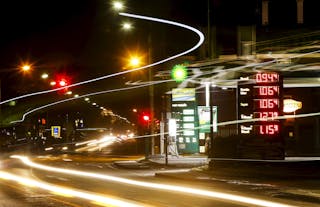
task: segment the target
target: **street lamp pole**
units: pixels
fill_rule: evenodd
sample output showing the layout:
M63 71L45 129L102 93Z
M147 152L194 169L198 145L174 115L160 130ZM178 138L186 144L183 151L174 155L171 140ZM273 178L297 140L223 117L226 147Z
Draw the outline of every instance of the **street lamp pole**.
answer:
M149 90L150 108L151 122L150 126L151 140L151 155L154 155L155 153L155 149L154 151L155 145L155 139L153 135L155 134L154 131L154 93L154 87L152 84L149 86ZM152 62L152 48L151 46L152 40L150 32L149 33L148 38L147 42L148 40L148 63L151 64ZM153 81L153 71L151 67L148 71L148 78L150 82Z
M0 103L2 99L2 97L1 90L2 92L1 85L1 77L0 80ZM1 104L0 106L0 118L1 116Z
M208 48L207 48L208 50L208 57L211 58L211 41L210 34L211 36L210 32L211 28L210 17L210 0L207 0L207 25L208 23L207 28L208 26L207 34L208 44L207 42Z

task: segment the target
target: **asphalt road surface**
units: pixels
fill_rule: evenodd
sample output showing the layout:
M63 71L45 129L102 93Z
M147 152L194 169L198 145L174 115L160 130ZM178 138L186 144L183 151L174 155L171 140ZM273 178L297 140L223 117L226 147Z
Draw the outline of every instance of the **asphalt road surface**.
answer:
M17 177L5 178L6 174L2 175L0 193L0 206L51 206L161 206L175 206L179 207L194 206L208 207L217 206L260 206L263 204L252 204L230 199L234 195L244 198L253 198L268 202L274 202L271 206L318 206L317 194L312 197L308 196L313 191L304 191L298 187L287 187L284 181L273 182L259 182L229 179L214 179L206 177L196 177L193 179L175 179L174 177L154 176L157 172L185 172L189 169L165 168L162 166L120 168L112 163L118 160L134 160L140 157L91 157L75 155L59 155L61 156L29 157L33 162L45 166L51 166L57 169L71 169L77 172L90 172L101 175L109 176L107 179L57 172L51 169L46 170L28 166L18 159L6 159L1 161L1 171ZM186 191L177 191L173 189L177 186L195 190L203 190L207 192L221 193L228 198L215 198L202 194L193 194ZM165 188L161 189L147 186L141 186L139 182L150 184L169 186L169 190ZM29 179L40 183L35 184L25 180L19 180L20 178ZM120 180L111 180L115 178L120 178ZM73 192L65 191L67 189ZM125 183L128 181L132 183Z

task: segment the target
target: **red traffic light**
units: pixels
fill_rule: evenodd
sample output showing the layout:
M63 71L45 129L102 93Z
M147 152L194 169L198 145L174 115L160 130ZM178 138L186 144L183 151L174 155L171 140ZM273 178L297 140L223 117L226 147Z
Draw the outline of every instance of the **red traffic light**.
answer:
M149 121L150 119L151 118L147 115L143 115L143 120L145 121Z
M69 75L62 73L64 74L56 74L55 76L55 80L50 83L52 86L59 87L64 87L70 85L71 82L70 77L71 76L67 76Z
M61 86L62 87L67 85L67 84L66 80L62 79L59 81L59 86Z

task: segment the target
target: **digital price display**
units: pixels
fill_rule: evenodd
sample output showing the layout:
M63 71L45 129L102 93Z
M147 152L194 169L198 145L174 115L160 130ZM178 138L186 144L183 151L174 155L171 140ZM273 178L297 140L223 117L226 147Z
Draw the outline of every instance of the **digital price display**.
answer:
M284 145L283 136L281 136L282 124L278 117L282 115L283 103L282 95L283 83L283 77L279 73L272 71L262 71L254 73L246 72L240 73L240 75L237 87L237 111L238 119L242 121L237 124L238 134L244 137L239 144L238 153L239 158L254 159L284 159Z
M261 72L263 73L258 73L257 72L256 77L255 79L257 84L264 83L276 83L280 82L279 75L278 73L272 72Z
M253 99L254 99L253 110L254 118L258 118L260 120L255 122L254 127L254 133L256 134L268 136L274 136L280 134L280 121L277 119L281 112L281 101L280 97L281 93L281 86L282 82L278 73L274 72L260 72L255 75L255 85L253 88L254 92Z
M264 135L275 135L279 134L279 124L266 124L262 125L256 125L255 127L255 131L259 133L257 134Z
M280 93L279 86L254 86L254 95L257 96L269 96L267 97L275 96L279 96Z
M261 119L262 121L275 120L276 120L276 119L279 115L279 113L274 111L268 111L270 112L263 111L265 112L254 112L254 118L257 119Z
M266 109L266 110L269 109L273 109L271 110L278 109L279 107L279 99L272 98L270 99L254 99L254 108L255 110Z

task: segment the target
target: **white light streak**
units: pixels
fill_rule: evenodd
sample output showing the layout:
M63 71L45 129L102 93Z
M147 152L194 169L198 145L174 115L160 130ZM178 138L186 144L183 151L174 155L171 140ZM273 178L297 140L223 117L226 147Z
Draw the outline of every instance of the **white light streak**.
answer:
M194 32L199 36L199 40L197 44L191 48L185 51L178 54L159 61L155 62L151 64L136 68L129 70L123 71L116 73L99 77L81 82L71 84L67 86L54 89L27 94L13 98L0 102L0 105L16 100L32 96L49 93L67 88L69 88L101 80L117 76L133 72L138 70L142 70L148 68L158 65L162 64L176 58L187 54L197 49L204 41L204 37L203 33L196 29L187 25L176 22L166 20L158 18L149 17L145 16L126 13L119 13L120 15L135 18L147 20L152 21L159 22L176 26L184 28Z
M233 201L240 202L246 204L261 206L266 207L293 207L290 205L282 204L280 203L267 201L265 200L252 198L228 193L224 193L216 191L211 191L192 188L174 185L154 183L140 181L107 175L81 171L74 170L62 168L47 166L35 163L30 160L26 157L17 155L13 155L11 158L19 159L25 164L31 167L48 171L74 175L88 177L116 182L138 186L162 190L167 190L167 191L183 193L194 195L203 196L217 199L221 199L229 201Z
M142 206L137 204L131 203L124 201L118 200L113 198L100 195L86 192L58 186L43 182L19 176L7 172L1 171L0 172L0 179L8 180L20 183L20 184L31 187L37 187L51 192L54 194L63 196L68 197L75 197L88 200L97 203L108 206L113 205L111 206L130 207L135 207Z
M142 85L129 87L116 89L113 89L105 91L101 91L92 93L70 98L62 100L45 105L42 106L31 110L23 114L22 119L10 122L11 123L15 123L22 122L25 120L26 116L39 110L46 108L63 103L85 97L99 95L106 93L118 92L122 91L135 89L148 86L153 84L154 83L150 83L148 84ZM167 80L162 81L164 82L159 82L156 84L167 82Z

